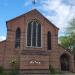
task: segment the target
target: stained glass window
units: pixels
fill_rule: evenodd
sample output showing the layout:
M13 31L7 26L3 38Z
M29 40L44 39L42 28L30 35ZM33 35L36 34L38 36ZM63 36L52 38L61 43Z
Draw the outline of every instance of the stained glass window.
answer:
M32 21L28 23L27 36L27 46L34 47L41 47L41 27L40 23L39 23L35 20Z

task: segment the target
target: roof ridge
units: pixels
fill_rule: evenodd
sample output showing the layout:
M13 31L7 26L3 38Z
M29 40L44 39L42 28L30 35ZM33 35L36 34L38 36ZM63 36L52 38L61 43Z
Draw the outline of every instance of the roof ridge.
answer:
M42 14L38 11L40 10L34 9L31 10L21 15L14 18L7 21L5 22L9 22L15 19L25 15L31 12L35 11L39 13L43 18L53 26L59 30L60 29L56 26L50 21Z

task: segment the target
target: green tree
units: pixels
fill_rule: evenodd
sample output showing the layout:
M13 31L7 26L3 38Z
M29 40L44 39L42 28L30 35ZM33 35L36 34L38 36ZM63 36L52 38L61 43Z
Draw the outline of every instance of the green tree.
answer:
M59 38L60 42L60 43L63 47L67 49L71 49L73 52L75 50L74 46L75 48L75 38L74 40L75 36L73 32L72 34L71 34L67 36L62 36Z
M68 49L71 49L75 55L75 18L70 21L68 26L66 30L66 35L62 37L59 38L59 40L62 46Z
M75 18L73 18L69 23L68 28L67 26L66 33L70 36L68 38L70 39L67 41L70 41L70 43L69 47L73 52L75 55Z
M68 48L68 50L70 46L70 42L69 38L70 40L69 36L61 36L59 39L61 44L64 48Z

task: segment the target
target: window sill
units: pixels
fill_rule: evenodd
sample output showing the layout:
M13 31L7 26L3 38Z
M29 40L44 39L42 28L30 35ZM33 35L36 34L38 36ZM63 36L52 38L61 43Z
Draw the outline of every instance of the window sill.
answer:
M43 47L38 47L26 46L26 48L41 48Z

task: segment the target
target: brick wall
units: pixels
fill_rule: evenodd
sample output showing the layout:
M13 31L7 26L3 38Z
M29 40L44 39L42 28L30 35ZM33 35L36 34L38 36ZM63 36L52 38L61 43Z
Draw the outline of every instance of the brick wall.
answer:
M61 55L64 53L65 53L65 49L63 47L63 49L59 46L58 45L58 28L56 27L43 16L37 11L35 10L33 10L29 12L13 19L9 21L7 21L7 35L6 46L4 43L0 43L0 58L1 56L0 61L1 61L0 64L0 66L3 62L3 66L7 69L7 68L9 69L11 65L10 66L10 61L14 60L15 58L17 62L18 62L20 70L21 69L47 69L49 68L49 64L50 64L54 67L53 68L60 70L60 60L59 60ZM26 42L27 28L28 22L29 22L33 19L37 19L41 25L42 29L42 44L41 48L32 48L32 47L30 48L26 46ZM21 44L20 48L15 48L15 41L16 29L19 28L21 29L21 33L20 46ZM47 50L47 34L49 30L51 33L51 46L52 46L51 50ZM31 50L35 51L33 50L37 51L35 52L40 51L44 51L48 54L44 56L45 55L39 55L36 53L35 55L30 52L30 54L22 53L25 51L33 51ZM33 65L34 64L29 64L30 60L31 61L33 60L35 64ZM72 58L72 62L73 60L73 56L67 52L67 54L69 54ZM70 66L72 65L71 70L75 68L73 68L73 62ZM40 61L40 65L36 64L38 62ZM4 49L5 47L5 51L4 53ZM42 52L40 53L43 54ZM36 63L35 62L36 60Z

